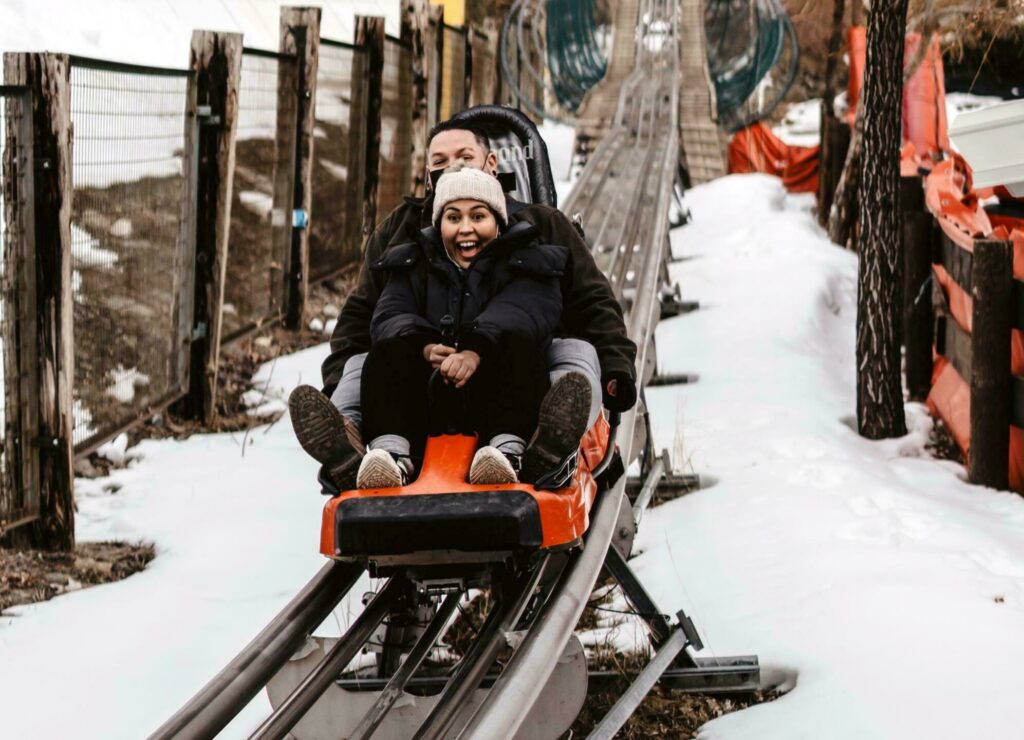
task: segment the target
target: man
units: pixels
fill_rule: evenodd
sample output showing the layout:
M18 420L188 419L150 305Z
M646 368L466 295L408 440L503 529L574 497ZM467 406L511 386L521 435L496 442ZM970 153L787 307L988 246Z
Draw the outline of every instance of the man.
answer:
M361 452L359 399L362 366L370 346L370 322L383 286L381 274L368 269L388 248L411 240L416 232L431 225L432 179L458 160L494 175L498 162L485 133L463 123L442 122L429 133L427 155L428 197L407 199L386 217L367 239L358 279L342 310L331 340L331 353L322 365L323 386L322 395L304 387L295 390L289 404L296 433L305 450L325 465L326 478L341 489L352 488ZM547 355L551 384L570 373L582 373L591 384L589 426L595 422L602 403L612 411L625 411L636 402L635 367L636 346L627 337L620 305L576 228L556 209L546 205L523 203L507 198L507 211L537 228L541 242L569 247L570 263L562 280L563 310L560 330ZM574 399L561 399L549 393L541 418L557 421L561 404L572 405ZM557 433L556 429L538 429L538 439Z

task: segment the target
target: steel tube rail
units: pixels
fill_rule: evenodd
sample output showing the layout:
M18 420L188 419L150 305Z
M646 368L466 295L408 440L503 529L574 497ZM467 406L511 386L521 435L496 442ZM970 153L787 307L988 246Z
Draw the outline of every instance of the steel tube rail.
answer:
M385 617L394 597L406 583L406 579L400 575L391 578L382 590L376 595L325 657L293 691L269 718L263 722L251 736L249 740L282 740L313 705L352 659Z
M638 528L643 516L644 511L648 505L665 473L665 461L663 456L659 456L656 460L634 502L633 509L634 524Z
M415 735L413 740L437 740L444 737L456 720L466 698L479 685L499 653L506 634L515 627L551 561L551 555L546 555L542 562L527 576L520 581L521 587L515 597L507 602L506 606L496 605L495 609L502 609L494 621L489 619L469 654L464 665L446 688L443 696Z
M587 737L587 740L612 740L619 729L623 726L680 652L686 647L687 639L682 629L676 628L669 640L658 650L654 659L649 662L626 691Z
M361 566L333 561L322 567L316 575L241 652L174 715L150 736L150 740L169 740L173 738L213 738L236 716L294 653L309 633L327 617L344 595L355 583L363 571Z
M582 554L569 568L563 586L545 606L538 620L460 737L469 740L488 740L492 737L513 737L555 668L552 656L558 655L570 636L583 610L601 568L612 536L625 487L626 476L622 476L616 485L596 503ZM650 335L657 320L659 272L662 264L669 226L668 213L675 170L675 158L667 158L661 163L655 223L643 254L644 259L637 280L637 295L629 314L629 335L638 346L637 369L642 373L645 365ZM673 83L670 87L666 150L673 153L678 147L678 130L675 124L678 105L678 88ZM623 460L632 460L633 431L637 418L635 406L623 418ZM677 65L674 38L669 47L674 71Z
M459 589L449 593L427 628L420 637L413 649L383 689L374 704L349 736L349 740L369 740L396 700L400 697L409 681L427 656L446 627L464 592Z

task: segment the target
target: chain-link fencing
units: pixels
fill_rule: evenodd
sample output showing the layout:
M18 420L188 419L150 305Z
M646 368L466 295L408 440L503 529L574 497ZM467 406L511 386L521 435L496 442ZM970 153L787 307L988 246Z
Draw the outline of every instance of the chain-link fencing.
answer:
M311 281L318 281L336 274L359 259L362 237L361 211L366 143L366 120L368 99L367 56L365 51L350 44L321 39L318 63L312 174L311 229L309 243L309 271Z
M222 314L222 342L229 342L281 316L286 299L287 273L291 247L291 209L295 167L296 89L294 84L281 84L295 79L296 59L292 56L246 48L242 53L230 233Z
M76 453L82 454L187 391L188 346L190 341L194 266L194 199L195 117L189 100L190 72L143 67L72 57L71 80L71 115L73 130L73 206L71 226L75 334L73 440Z

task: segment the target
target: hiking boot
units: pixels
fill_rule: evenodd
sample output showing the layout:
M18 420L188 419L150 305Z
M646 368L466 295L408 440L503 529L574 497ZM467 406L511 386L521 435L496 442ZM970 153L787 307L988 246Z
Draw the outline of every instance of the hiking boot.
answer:
M549 474L564 468L578 451L582 436L586 433L591 401L591 385L585 376L577 372L570 372L557 380L551 387L542 401L539 411L537 430L524 453L519 477L521 481L534 483ZM574 465L569 465L567 469L574 469ZM560 480L567 476L559 476Z
M494 446L484 446L477 451L472 461L469 473L469 483L476 485L488 485L509 484L518 482L516 467L519 456L513 455L507 456Z
M289 411L294 432L302 448L312 457L323 464L323 474L341 491L354 488L363 448L358 429L340 413L327 396L312 386L302 384L293 390L289 398Z
M357 476L356 487L360 489L388 488L403 486L407 484L409 477L409 466L404 463L409 458L397 459L390 453L383 449L369 450L360 463Z

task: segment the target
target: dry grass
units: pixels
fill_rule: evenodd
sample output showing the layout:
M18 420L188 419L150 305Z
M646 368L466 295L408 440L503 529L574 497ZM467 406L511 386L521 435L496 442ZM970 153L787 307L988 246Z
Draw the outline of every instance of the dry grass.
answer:
M12 606L44 601L63 593L94 585L121 580L143 569L154 556L153 545L118 542L82 543L71 553L57 553L34 550L11 550L0 548L0 613Z

